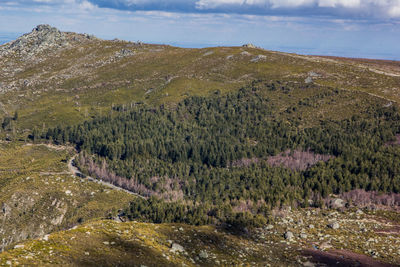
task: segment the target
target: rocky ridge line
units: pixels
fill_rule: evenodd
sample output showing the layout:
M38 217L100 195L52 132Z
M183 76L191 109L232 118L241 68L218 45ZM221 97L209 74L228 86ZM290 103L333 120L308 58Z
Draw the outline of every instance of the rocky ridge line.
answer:
M38 25L29 33L25 34L14 41L10 42L6 44L2 47L0 47L0 55L3 56L12 54L16 54L22 56L31 56L39 53L47 49L52 48L65 47L69 45L67 39L66 34L60 31L56 28L49 25Z

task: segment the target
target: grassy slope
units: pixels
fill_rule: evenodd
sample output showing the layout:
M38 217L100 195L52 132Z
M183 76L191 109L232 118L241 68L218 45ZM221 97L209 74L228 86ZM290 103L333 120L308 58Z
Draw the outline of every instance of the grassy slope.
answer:
M121 192L108 189L97 184L81 180L68 174L65 159L70 157L72 151L63 149L56 150L43 146L35 146L13 143L8 144L0 144L0 208L1 206L0 217L1 228L0 235L0 248L24 239L41 236L50 232L72 226L81 221L96 218L103 218L110 213L116 214L117 210L126 207L135 197Z
M134 45L131 43L93 40L83 43L76 43L70 48L45 55L42 62L30 64L21 62L17 57L6 58L0 65L21 68L19 72L12 74L0 74L0 80L8 84L12 81L17 81L18 92L13 91L0 95L0 102L11 116L13 110L19 110L20 116L16 126L21 129L56 125L62 123L73 123L84 120L99 112L107 112L112 104L128 104L139 101L143 101L153 104L167 103L172 104L189 95L205 95L216 90L224 92L238 89L256 79L303 82L311 70L323 76L315 78L315 83L348 90L366 92L395 101L399 100L400 77L394 77L376 73L358 65L338 60L281 53L252 48L232 47L225 47L198 49L187 49L156 45ZM134 51L134 55L118 58L114 55L125 48ZM260 61L252 62L259 55L265 55ZM29 85L23 85L26 79Z

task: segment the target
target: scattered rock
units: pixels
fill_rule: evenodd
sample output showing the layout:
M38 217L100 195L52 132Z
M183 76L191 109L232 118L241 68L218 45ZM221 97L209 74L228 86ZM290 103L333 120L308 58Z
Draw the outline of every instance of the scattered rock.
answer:
M122 49L118 52L117 52L115 56L118 58L121 58L131 56L135 54L134 52L128 49Z
M332 223L327 226L332 229L339 229L340 226L339 223L335 222Z
M251 59L251 62L258 62L266 59L267 57L264 55L257 55L255 58Z
M305 83L308 84L313 82L313 81L312 77L308 77L305 79Z
M266 226L265 229L267 230L271 230L275 227L274 226L270 224Z
M309 227L310 229L314 229L316 227L312 224L310 224Z
M206 259L208 258L208 254L207 251L203 250L199 253L199 258Z
M345 201L339 198L335 198L337 199L332 199L330 202L329 206L334 209L343 208L345 205Z
M207 51L207 52L202 55L204 56L208 56L214 54L214 51Z
M322 75L313 71L310 71L308 74L309 77L315 78L322 77Z
M170 252L175 253L180 252L184 252L185 250L182 246L176 243L173 243L171 248L170 251Z
M7 216L10 214L11 208L5 203L3 203L2 206L2 211L6 217Z
M256 46L250 43L242 45L242 47L249 48L258 48Z
M48 25L39 25L33 29L31 33L26 34L20 37L14 41L7 44L0 48L0 55L4 55L16 53L27 58L36 55L44 50L51 49L68 46L69 44L67 40L66 34L60 31L56 28L52 27Z
M302 239L307 239L307 234L305 233L300 233L299 237Z
M286 240L290 240L294 238L294 236L292 232L291 231L287 231L284 235L284 237Z

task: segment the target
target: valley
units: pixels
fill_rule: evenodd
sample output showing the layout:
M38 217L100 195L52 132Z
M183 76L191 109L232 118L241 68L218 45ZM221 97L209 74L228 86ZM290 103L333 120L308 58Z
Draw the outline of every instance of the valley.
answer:
M261 49L250 44L237 47L219 47L192 49L117 40L102 40L92 35L63 32L48 25L39 25L29 33L0 47L0 266L217 266L398 266L400 262L400 114L398 105L400 88L399 62L299 55Z

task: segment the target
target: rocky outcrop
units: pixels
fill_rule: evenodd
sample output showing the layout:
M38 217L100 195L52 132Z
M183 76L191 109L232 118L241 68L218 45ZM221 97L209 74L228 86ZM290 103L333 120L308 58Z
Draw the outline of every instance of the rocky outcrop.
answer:
M259 48L254 45L250 43L249 43L247 44L242 45L242 47L247 48Z
M52 27L49 25L37 25L31 32L20 37L14 41L6 44L0 48L0 56L10 55L15 54L20 56L29 57L36 55L48 49L52 49L66 47L69 45L68 39L65 33L60 31L56 28Z

